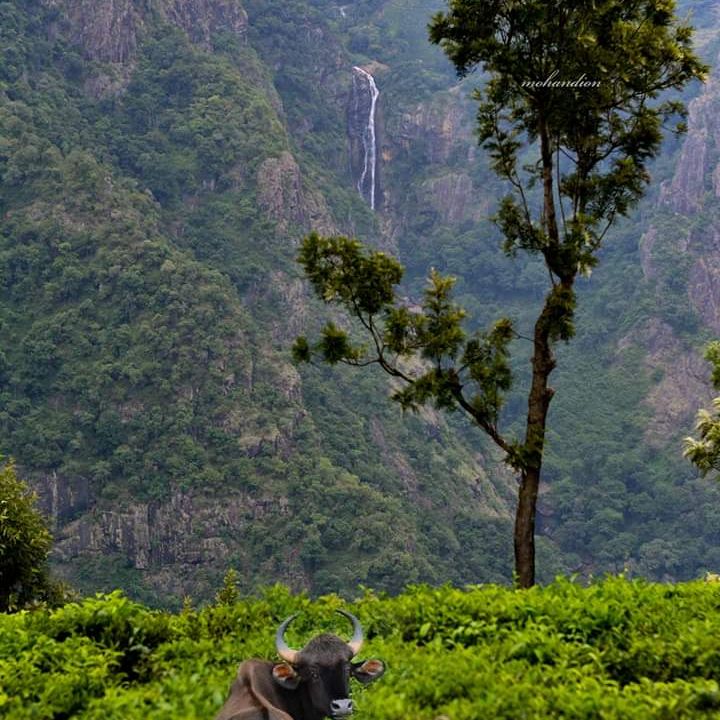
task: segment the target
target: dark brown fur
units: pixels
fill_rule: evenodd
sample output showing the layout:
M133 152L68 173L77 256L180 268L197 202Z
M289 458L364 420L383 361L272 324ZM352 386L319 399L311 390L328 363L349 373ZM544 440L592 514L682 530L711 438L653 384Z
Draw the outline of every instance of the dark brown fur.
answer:
M247 660L240 665L228 699L214 720L293 720L292 716L276 707L285 700L282 696L288 693L277 685L272 678L272 671L273 663L260 660Z

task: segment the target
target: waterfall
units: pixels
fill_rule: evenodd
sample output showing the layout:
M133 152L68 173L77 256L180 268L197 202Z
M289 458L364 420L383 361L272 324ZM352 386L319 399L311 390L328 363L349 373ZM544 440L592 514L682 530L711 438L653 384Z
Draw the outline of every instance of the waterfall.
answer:
M373 77L371 74L359 67L354 66L353 85L361 82L357 79L361 77L370 93L370 103L368 115L362 131L362 143L364 155L362 172L357 184L358 190L363 198L367 196L371 209L375 210L377 153L375 119L377 101L379 93ZM355 87L356 110L359 110L359 99L361 94Z

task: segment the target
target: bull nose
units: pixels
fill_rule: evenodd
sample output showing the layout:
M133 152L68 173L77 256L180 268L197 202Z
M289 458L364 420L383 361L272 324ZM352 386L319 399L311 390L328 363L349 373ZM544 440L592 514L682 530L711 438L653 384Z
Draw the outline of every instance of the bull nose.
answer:
M353 710L352 699L338 699L331 702L331 714L333 718L343 718L352 714Z

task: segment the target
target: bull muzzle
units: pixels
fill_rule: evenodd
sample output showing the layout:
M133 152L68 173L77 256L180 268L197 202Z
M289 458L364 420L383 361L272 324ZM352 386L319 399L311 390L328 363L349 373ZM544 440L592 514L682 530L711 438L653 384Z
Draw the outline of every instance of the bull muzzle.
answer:
M332 700L330 709L332 718L336 719L348 717L353 714L353 704L351 699L348 698L344 699L340 699Z

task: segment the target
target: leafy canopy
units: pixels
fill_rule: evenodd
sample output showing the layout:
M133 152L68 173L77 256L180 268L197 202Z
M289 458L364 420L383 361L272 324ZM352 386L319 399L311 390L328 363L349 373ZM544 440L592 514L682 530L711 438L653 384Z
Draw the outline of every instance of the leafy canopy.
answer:
M713 471L720 472L720 397L716 397L713 401L713 412L703 409L698 411L695 428L698 435L698 438L688 437L684 440L685 447L684 454L700 471L704 476ZM720 341L714 341L708 345L705 355L706 359L714 365L711 377L714 387L720 391Z
M317 295L327 302L341 304L353 319L357 327L370 336L369 344L360 344L351 338L350 329L328 322L323 329L319 340L313 345L304 337L297 338L293 351L295 361L308 362L315 353L330 364L341 363L356 366L378 365L404 383L392 396L403 408L415 410L430 400L443 409L464 408L488 432L497 436L496 426L499 413L512 380L507 349L514 335L510 320L502 319L486 332L467 333L462 324L466 313L452 299L451 293L455 280L432 271L420 306L415 306L399 297L397 289L404 272L399 262L381 251L366 251L358 241L342 237L322 237L312 232L302 242L299 259Z
M508 254L520 249L543 256L552 276L566 281L580 272L588 272L597 261L595 254L615 217L624 214L641 196L649 179L646 164L659 150L664 125L672 116L685 114L682 102L659 99L664 90L678 89L707 71L691 49L692 27L675 21L673 0L601 0L576 0L560 3L489 0L451 0L448 14L438 13L429 27L432 41L441 45L461 76L480 66L490 77L475 94L479 102L478 120L480 141L489 152L496 173L510 182L512 193L503 199L497 216ZM538 160L519 166L519 152L526 144L540 144ZM532 220L538 213L532 194L534 183L543 181L545 193L540 222Z
M0 613L17 609L34 599L45 597L50 586L46 564L51 547L51 536L42 516L36 507L36 497L17 476L13 462L7 462L0 469Z

